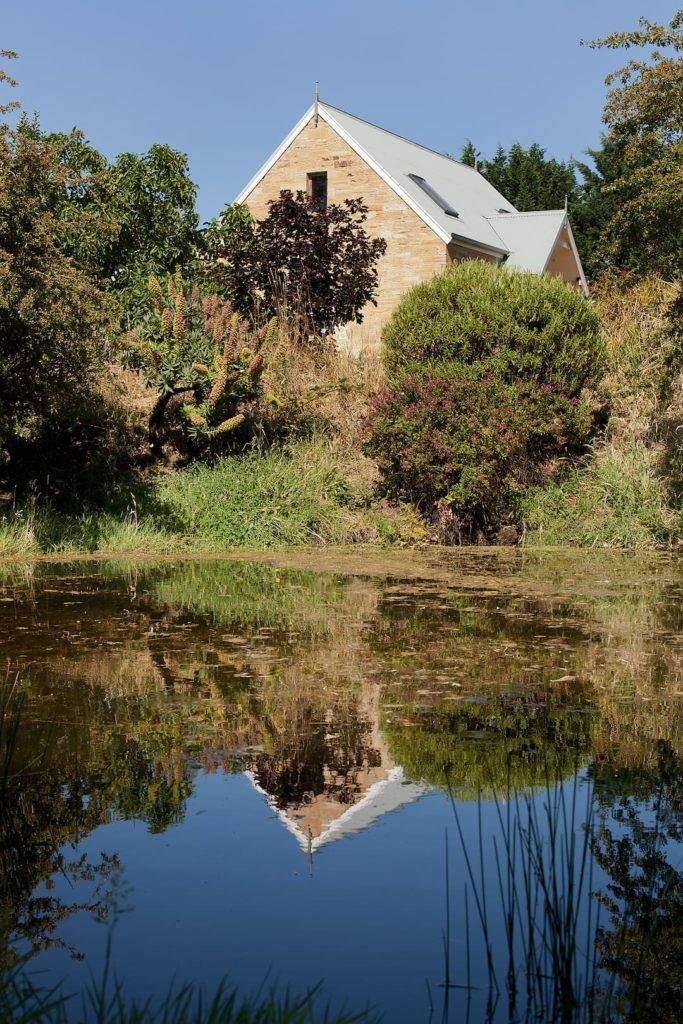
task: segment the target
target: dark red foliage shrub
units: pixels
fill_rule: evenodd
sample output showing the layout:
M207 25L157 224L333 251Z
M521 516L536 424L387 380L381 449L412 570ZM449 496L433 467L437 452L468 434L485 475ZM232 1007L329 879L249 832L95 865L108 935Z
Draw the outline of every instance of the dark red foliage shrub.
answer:
M491 534L509 514L513 501L527 486L540 480L545 459L569 441L565 432L566 422L547 395L536 402L518 386L508 385L490 375L479 377L463 373L445 374L428 372L403 378L400 389L385 389L372 403L368 451L377 459L386 495L411 502L423 511L432 514L438 506L451 508L456 514L459 531L465 539L479 532Z
M274 315L282 312L282 308L303 316L312 332L323 335L348 322L362 322L364 305L373 301L378 282L377 263L387 248L384 239L370 237L366 230L367 208L359 197L321 208L304 193L283 190L277 200L269 202L269 212L262 221L254 224L245 208L235 207L225 211L206 233L205 272L214 285L220 288L246 314Z

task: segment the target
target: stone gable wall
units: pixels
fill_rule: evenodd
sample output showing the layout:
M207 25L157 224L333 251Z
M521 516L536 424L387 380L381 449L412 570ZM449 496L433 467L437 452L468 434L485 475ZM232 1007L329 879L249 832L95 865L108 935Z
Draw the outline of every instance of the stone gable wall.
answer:
M350 324L340 332L339 341L356 351L379 348L381 327L406 291L442 270L450 260L447 247L417 215L321 117L316 127L313 117L244 201L255 218L260 219L266 215L268 201L276 198L283 189L307 191L307 173L326 170L328 177L328 203L336 203L348 198L361 196L368 208L367 231L372 236L385 238L388 250L379 265L379 285L376 297L377 307L367 304L362 324Z

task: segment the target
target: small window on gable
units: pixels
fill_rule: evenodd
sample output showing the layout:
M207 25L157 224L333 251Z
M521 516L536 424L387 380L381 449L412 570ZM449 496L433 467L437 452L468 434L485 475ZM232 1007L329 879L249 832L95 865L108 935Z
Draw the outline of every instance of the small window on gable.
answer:
M308 194L316 207L320 210L325 210L327 207L327 172L316 172L307 174L307 186Z

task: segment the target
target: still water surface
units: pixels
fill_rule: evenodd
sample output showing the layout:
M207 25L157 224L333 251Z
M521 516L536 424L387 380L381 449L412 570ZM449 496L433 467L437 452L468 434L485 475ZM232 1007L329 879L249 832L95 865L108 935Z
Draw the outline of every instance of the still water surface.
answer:
M0 644L8 722L21 704L0 831L0 907L9 932L0 956L27 955L43 982L77 989L100 970L110 940L116 972L130 995L160 994L174 978L215 985L225 974L245 992L272 985L301 991L320 981L334 1006L375 1007L388 1022L587 1019L590 988L607 1018L677 1020L681 1007L681 699L683 695L683 564L670 556L461 552L301 554L270 559L6 564L0 567Z

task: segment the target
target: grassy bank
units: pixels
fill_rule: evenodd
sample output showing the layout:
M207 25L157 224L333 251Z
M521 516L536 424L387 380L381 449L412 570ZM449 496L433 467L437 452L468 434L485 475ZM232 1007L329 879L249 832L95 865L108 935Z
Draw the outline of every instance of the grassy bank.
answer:
M0 556L36 555L44 553L115 552L165 553L330 544L413 542L425 535L417 516L409 510L394 509L375 503L359 453L347 453L321 439L219 460L210 465L198 463L185 469L155 477L146 486L122 495L108 509L67 514L37 503L7 512L0 520Z
M597 289L596 306L606 342L607 371L595 396L595 404L609 411L609 419L588 456L568 468L566 475L545 487L531 490L520 503L519 514L526 527L525 542L530 545L566 545L641 548L676 545L683 541L683 371L681 367L680 330L671 312L678 293L677 287L652 277L625 289L605 285Z
M559 546L651 548L678 544L683 534L683 513L674 506L666 481L661 472L657 453L641 441L636 440L624 447L613 444L599 445L582 466L575 467L563 481L529 493L521 503L520 510L527 527L525 543L530 546Z

